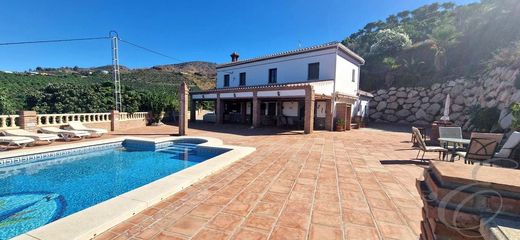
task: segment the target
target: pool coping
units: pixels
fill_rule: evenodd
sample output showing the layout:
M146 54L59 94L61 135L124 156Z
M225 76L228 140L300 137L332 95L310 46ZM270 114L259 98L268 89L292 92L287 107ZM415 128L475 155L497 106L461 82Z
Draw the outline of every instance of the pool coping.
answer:
M129 139L158 143L184 139L202 139L208 141L197 146L224 148L231 150L193 166L162 178L80 211L15 237L12 239L19 240L52 240L91 239L114 226L126 220L136 214L154 205L200 180L221 170L255 151L254 147L249 147L226 145L220 140L215 138L195 136L185 136L183 137L163 137L154 139L135 137L123 137L94 141L33 149L29 153L25 151L16 151L8 156L0 155L0 159L5 158L84 147L102 144L116 143Z

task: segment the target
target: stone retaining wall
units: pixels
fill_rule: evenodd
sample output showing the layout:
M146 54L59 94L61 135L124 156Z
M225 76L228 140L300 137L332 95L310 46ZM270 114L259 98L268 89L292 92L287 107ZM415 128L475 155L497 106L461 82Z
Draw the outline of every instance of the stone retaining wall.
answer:
M449 94L451 99L450 120L454 121L456 125L468 127L469 116L467 111L471 106L476 105L483 107L497 107L501 111L501 125L503 129L509 127L511 119L509 112L510 105L515 102L520 102L520 90L515 88L515 81L519 74L519 70L513 70L506 68L497 68L486 73L479 79L457 79L441 84L437 83L428 88L420 87L408 87L381 89L373 92L374 96L370 105L370 120L378 122L387 122L420 125L430 125L432 121L440 119L443 114L446 95Z

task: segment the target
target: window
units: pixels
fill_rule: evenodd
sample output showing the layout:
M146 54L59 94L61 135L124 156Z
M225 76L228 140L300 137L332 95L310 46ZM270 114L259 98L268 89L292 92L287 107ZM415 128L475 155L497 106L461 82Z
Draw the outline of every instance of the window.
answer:
M224 87L229 87L230 77L230 76L231 75L227 74L225 75L224 76Z
M356 71L354 68L352 71L352 82L356 82Z
M318 80L319 78L319 62L317 63L310 63L308 66L308 80Z
M273 69L269 69L269 78L268 83L276 83L277 81L277 69L275 68Z
M246 74L247 73L243 72L241 73L240 74L240 83L239 81L240 86L242 86L246 85Z

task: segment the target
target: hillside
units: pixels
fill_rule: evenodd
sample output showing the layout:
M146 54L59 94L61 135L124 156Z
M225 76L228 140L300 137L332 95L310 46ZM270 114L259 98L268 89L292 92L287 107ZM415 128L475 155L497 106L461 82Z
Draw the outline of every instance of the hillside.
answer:
M102 66L98 67L85 68L73 67L51 68L38 67L31 73L6 73L0 72L0 88L4 89L6 93L6 97L11 100L14 109L19 109L26 108L28 100L28 96L34 95L34 93L51 85L59 85L68 84L78 86L90 86L107 82L112 82L111 66ZM185 80L192 89L209 89L214 87L215 83L215 64L206 62L189 62L185 63L157 66L145 69L131 69L121 66L121 79L122 85L130 91L145 92L149 92L157 90L176 94L178 86Z
M398 87L428 87L435 83L442 83L459 78L476 79L483 74L494 54L502 49L510 48L520 40L520 1L516 0L482 0L481 2L458 6L452 3L435 3L412 10L406 10L389 16L384 20L369 23L363 28L347 37L343 43L366 59L367 64L362 68L362 77L361 88L371 91L381 88Z

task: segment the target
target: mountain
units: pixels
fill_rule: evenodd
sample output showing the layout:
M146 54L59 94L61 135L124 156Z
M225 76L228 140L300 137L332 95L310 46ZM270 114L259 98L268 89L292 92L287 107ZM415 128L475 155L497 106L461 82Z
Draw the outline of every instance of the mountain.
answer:
M176 64L162 65L158 65L151 68L161 71L174 72L189 73L197 75L212 77L216 77L216 64L207 62L198 61L188 62Z

